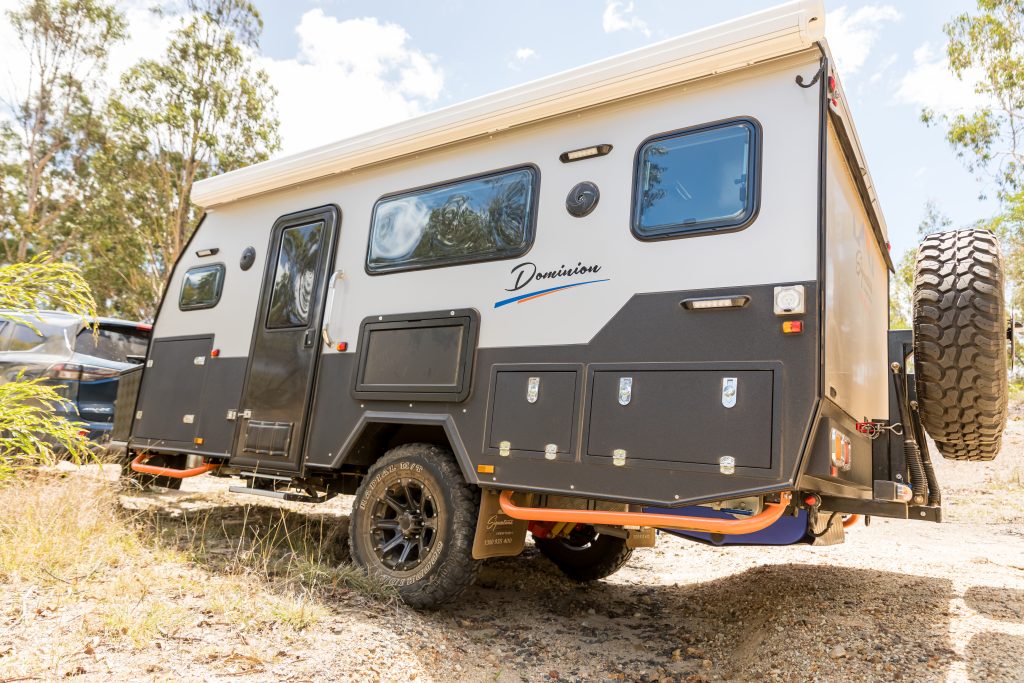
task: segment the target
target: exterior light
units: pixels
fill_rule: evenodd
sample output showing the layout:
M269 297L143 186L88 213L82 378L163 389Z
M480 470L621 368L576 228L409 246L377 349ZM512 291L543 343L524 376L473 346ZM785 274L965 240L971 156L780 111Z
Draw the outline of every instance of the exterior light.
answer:
M746 306L750 302L750 297L745 295L738 295L729 297L717 298L688 299L681 302L681 305L688 310L702 310L732 308L741 308Z
M803 322L798 320L796 321L786 321L782 323L782 332L785 334L798 334L803 332Z
M559 158L563 163L567 163L584 159L607 155L612 149L612 145L608 144L601 144L562 153Z

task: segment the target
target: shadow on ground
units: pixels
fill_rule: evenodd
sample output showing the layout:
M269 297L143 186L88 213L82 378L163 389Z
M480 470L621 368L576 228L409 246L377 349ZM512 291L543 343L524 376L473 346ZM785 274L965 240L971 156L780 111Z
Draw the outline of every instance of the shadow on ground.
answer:
M406 616L446 634L471 664L466 672L485 672L495 680L595 680L708 680L944 680L957 656L950 642L950 601L955 597L951 581L861 568L791 564L766 565L710 581L670 585L642 582L630 566L611 579L583 586L566 580L530 544L521 556L487 561L477 582L458 602L437 611ZM220 571L246 553L260 555L270 570L299 556L323 563L347 563L347 517L336 514L311 514L258 505L229 505L190 510L174 505L151 512L147 522L158 535L186 550L212 571ZM996 619L1020 619L1024 594L975 587L964 597L973 608ZM968 646L968 673L975 679L1013 680L1013 672L989 670L987 652L1006 645L999 634L980 634ZM637 554L630 564L647 563L651 557ZM331 607L331 594L319 595Z

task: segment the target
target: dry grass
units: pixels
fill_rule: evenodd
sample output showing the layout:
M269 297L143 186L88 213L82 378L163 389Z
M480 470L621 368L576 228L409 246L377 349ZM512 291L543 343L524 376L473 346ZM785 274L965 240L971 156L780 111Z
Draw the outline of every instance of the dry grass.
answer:
M194 640L204 627L222 625L242 634L266 631L297 633L304 631L331 617L331 602L354 592L387 601L395 593L378 585L351 566L343 555L345 527L335 519L315 519L271 508L229 506L173 517L163 510L129 512L120 506L118 485L79 474L36 473L0 487L0 592L9 596L0 606L0 632L0 672L58 671L69 655L65 648L79 642L72 652L90 651L94 642L139 652L164 639ZM40 620L47 622L49 642L32 644L31 650L18 644L32 641L26 627L23 641L19 641L18 630Z

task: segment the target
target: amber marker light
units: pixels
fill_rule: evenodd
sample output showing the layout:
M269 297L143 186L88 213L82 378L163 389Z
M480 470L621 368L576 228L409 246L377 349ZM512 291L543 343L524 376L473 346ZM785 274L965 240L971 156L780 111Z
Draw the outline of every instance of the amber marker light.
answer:
M485 474L493 474L495 470L495 466L481 464L477 466L477 472Z
M344 352L347 351L348 346L347 342L339 342L336 346L336 350L340 352Z
M782 323L782 332L785 334L798 334L803 332L803 322L798 320L793 321L786 321Z

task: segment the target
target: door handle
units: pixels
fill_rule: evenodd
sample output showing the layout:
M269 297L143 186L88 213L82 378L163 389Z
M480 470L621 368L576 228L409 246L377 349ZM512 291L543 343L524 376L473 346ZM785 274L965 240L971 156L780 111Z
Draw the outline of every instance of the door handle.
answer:
M308 348L314 346L314 341L317 337L315 328L310 328L306 330L304 337L304 347Z

